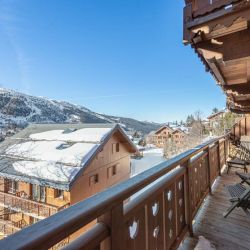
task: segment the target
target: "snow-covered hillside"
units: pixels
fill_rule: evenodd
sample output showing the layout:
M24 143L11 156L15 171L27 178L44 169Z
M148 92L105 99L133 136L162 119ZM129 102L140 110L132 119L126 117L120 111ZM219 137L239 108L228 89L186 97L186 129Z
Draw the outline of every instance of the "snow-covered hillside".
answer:
M11 90L0 88L0 126L4 127L7 125L14 124L20 127L26 126L29 123L80 123L78 122L87 123L121 123L129 130L133 130L140 131L144 134L159 127L159 124L138 121L134 119L104 115L99 114L88 109L82 106L76 105L63 101L52 100L42 97L37 97L28 95Z

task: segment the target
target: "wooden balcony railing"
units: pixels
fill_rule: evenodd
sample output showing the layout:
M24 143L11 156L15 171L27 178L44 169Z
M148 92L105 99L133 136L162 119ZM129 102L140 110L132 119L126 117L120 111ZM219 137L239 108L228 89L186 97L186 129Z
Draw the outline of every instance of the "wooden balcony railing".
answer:
M242 136L250 136L250 116L245 116L234 125L231 130L231 136L232 140L237 141L235 142L239 141Z
M22 229L16 226L12 223L9 221L4 220L0 219L0 232L2 235L0 236L4 237L8 236L17 232Z
M22 212L35 215L41 218L41 219L46 218L56 213L61 209L57 207L34 201L16 196L17 195L6 193L0 191L0 205L9 208L13 210Z
M157 249L161 250L176 248L183 239L188 231L192 236L192 222L205 197L211 190L211 186L225 163L228 153L228 142L227 137L221 137L191 149L132 178L55 214L0 241L0 249L47 249L58 243L89 223L96 220L96 224L86 232L63 248L64 249L111 249L116 250Z

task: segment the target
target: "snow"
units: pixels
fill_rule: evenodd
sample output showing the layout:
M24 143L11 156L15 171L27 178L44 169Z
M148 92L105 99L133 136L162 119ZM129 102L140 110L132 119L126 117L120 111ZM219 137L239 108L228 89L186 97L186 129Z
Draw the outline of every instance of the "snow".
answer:
M163 149L161 148L148 148L150 149L145 149L143 152L144 156L146 154L156 154L163 155Z
M67 148L63 149L58 149L59 146L66 143L62 141L30 141L14 145L9 147L6 151L7 155L14 156L18 158L24 159L37 160L58 162L75 166L77 165L84 164L90 157L99 145L100 144L84 143L76 143Z
M62 164L51 162L39 161L36 162L32 161L18 161L12 164L15 170L29 176L55 181L65 182L70 181L71 181L76 174L77 174L80 169L80 167L74 167L66 166Z
M32 134L19 143L9 146L5 151L5 155L17 161L11 164L15 170L25 175L38 178L62 182L67 181L71 181L81 168L85 166L106 136L112 131L112 128L83 128L76 130L53 130Z
M214 245L203 236L199 236L199 240L195 248L193 249L196 250L214 250L216 249Z
M112 128L84 128L68 133L64 133L63 134L64 130L54 130L33 134L29 136L34 140L42 140L55 141L53 140L76 142L100 142L105 138L107 134L111 132Z

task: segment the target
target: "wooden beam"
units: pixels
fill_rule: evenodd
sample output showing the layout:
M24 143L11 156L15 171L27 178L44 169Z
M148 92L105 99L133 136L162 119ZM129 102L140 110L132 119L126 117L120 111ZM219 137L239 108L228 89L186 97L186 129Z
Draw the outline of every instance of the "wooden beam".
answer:
M202 52L203 56L207 59L211 59L216 56L216 59L223 59L223 61L228 61L237 59L246 58L250 56L250 45L249 47L250 39L250 29L248 29L243 31L229 35L220 38L215 40L203 41L199 43L196 44L197 49Z
M248 58L247 63L247 80L250 84L250 61Z
M249 82L240 84L230 85L223 85L222 87L224 91L228 94L239 95L246 95L250 94L250 80Z
M234 101L235 105L237 105L241 107L241 108L248 107L250 108L250 99L246 100L236 100Z
M207 62L210 68L213 72L215 76L221 85L225 85L226 83L225 79L219 67L216 59L214 58L207 60Z

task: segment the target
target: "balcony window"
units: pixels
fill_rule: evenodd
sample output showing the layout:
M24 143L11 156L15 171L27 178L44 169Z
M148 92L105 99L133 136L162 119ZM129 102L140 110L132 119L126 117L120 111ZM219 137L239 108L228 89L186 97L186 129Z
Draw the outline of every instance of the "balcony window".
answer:
M64 194L63 190L55 189L54 192L54 198L59 198L63 199L64 198Z
M46 188L43 186L36 185L32 185L32 199L36 201L42 202L46 202Z
M99 178L98 174L96 174L89 177L89 185L91 186L96 184L97 182L98 184Z
M7 185L7 192L9 193L16 194L18 191L18 182L13 180L8 180Z

